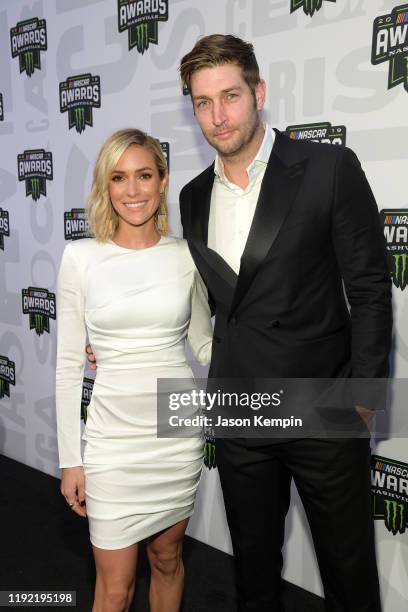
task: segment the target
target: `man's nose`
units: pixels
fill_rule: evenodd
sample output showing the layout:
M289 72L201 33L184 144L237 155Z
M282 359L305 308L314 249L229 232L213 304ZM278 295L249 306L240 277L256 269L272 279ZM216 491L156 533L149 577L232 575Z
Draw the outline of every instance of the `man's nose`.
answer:
M219 126L223 124L226 120L227 118L224 106L222 102L223 101L215 101L213 104L213 109L212 107L213 115L213 122L215 126Z

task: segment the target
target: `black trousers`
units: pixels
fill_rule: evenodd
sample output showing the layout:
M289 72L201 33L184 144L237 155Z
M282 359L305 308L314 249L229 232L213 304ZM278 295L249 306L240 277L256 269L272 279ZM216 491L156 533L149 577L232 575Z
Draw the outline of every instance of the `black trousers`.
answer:
M374 529L370 483L370 448L368 439L319 440L307 439L283 442L260 447L248 447L243 439L216 439L217 461L234 552L239 612L279 612L283 610L281 596L282 549L284 540L284 524L290 501L290 484L293 477L305 510L311 531L325 594L326 609L331 612L380 612L381 608L374 542Z

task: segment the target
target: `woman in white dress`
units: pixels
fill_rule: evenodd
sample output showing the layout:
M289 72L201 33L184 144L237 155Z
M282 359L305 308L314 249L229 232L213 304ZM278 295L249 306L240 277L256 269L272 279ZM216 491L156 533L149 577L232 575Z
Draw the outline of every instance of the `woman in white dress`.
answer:
M58 281L58 339L56 389L59 454L62 471L61 491L72 510L88 519L97 573L93 612L115 612L129 610L134 593L138 542L147 538L147 552L151 568L150 605L152 612L171 612L179 610L183 588L182 540L193 506L202 467L203 443L201 438L157 438L157 378L192 378L192 373L186 361L185 342L187 335L196 357L202 365L210 360L212 330L206 291L184 240L168 236L166 196L168 176L166 162L158 142L137 129L124 129L113 134L102 147L95 168L88 213L95 239L85 239L69 244L64 251ZM84 367L83 350L87 333L98 363L98 368L84 434L85 446L83 459L81 453L80 408Z

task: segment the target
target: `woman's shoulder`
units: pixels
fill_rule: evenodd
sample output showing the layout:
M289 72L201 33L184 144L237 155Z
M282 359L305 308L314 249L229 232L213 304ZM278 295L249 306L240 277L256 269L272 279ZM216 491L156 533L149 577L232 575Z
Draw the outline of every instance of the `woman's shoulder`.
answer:
M65 246L65 251L75 256L83 256L88 253L93 254L97 251L107 247L105 246L109 244L109 242L103 243L97 241L93 238L84 238L76 240L69 243Z

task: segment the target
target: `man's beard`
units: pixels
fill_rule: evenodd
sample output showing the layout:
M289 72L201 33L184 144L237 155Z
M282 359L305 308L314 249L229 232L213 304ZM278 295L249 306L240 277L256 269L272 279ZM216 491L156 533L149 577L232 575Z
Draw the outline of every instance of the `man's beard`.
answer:
M219 143L214 136L208 137L203 131L203 134L208 143L214 148L221 157L230 158L237 156L252 142L259 127L261 122L258 112L254 112L254 120L250 125L246 125L243 134L239 134L239 139L230 143L226 142L223 146L223 143ZM227 127L224 129L228 129L228 125Z

